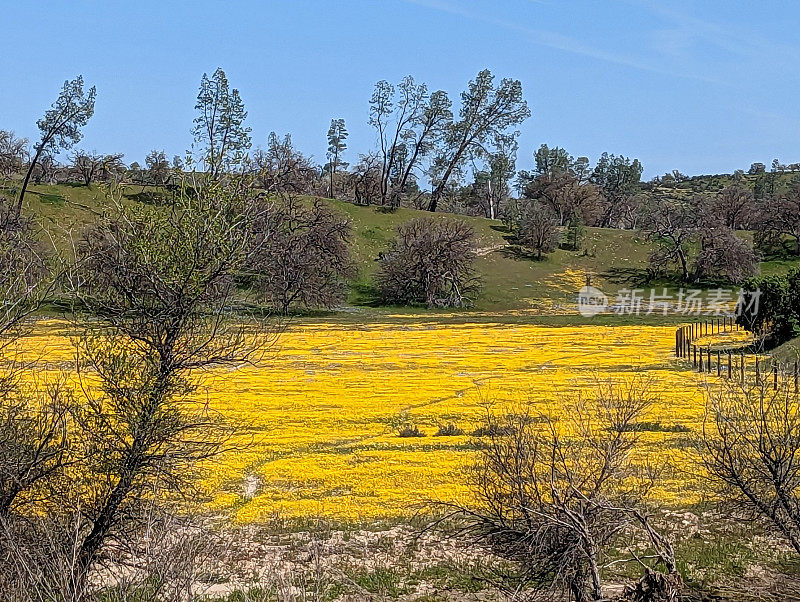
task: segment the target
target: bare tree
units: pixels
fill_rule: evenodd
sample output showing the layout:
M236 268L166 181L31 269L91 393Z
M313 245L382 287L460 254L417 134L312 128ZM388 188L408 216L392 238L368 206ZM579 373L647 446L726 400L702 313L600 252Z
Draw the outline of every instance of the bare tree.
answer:
M259 186L269 193L281 192L290 193L306 193L311 190L313 181L318 175L318 169L312 164L311 160L295 149L290 134L286 134L282 139L274 132L270 132L266 150L258 149L253 153L252 168L256 175L256 180Z
M763 245L767 243L782 248L784 236L790 238L794 243L794 250L796 254L800 254L800 185L794 185L789 190L782 194L774 196L769 203L763 204L758 219L758 229L759 242Z
M267 303L285 315L298 304L306 308L329 308L342 301L346 293L346 280L355 272L348 245L351 230L349 221L336 213L329 205L319 200L307 204L294 195L283 195L261 212L261 218L253 223L253 240L259 247L250 253L247 268L249 281Z
M23 381L19 370L12 369L0 376L0 519L8 519L11 513L18 513L22 505L39 504L40 511L53 501L49 494L54 480L63 476L62 470L74 460L69 454L70 442L68 427L71 393L62 380L40 387Z
M19 194L15 210L17 218L21 213L23 200L31 176L42 154L54 154L58 148L67 150L80 141L82 137L81 128L86 124L93 114L96 95L95 87L90 88L86 93L83 89L83 77L79 75L76 79L65 82L57 100L37 123L42 135L40 141L34 146L35 152L33 158L30 162Z
M678 264L683 281L689 281L690 257L690 244L697 231L698 225L696 205L677 198L661 196L654 196L649 203L642 207L642 228L647 234L649 239L658 245L650 258L650 267L653 274L661 273L671 265Z
M0 517L7 517L24 495L29 502L32 490L43 480L63 466L66 443L66 410L62 401L65 395L63 383L54 383L43 391L30 382L23 383L20 366L9 365L4 361L3 372L0 376ZM16 216L14 209L4 199L0 202L0 349L4 349L17 340L21 333L19 326L40 304L49 289L50 278L43 250L30 223Z
M350 176L351 185L354 197L356 203L362 205L368 205L380 202L381 196L381 159L376 153L368 153L370 154L360 156L359 161L354 167Z
M460 307L470 304L479 290L479 282L473 266L476 256L476 243L474 231L464 221L453 219L416 218L398 226L396 238L390 242L389 247L379 258L379 271L377 277L377 286L383 302L391 304L424 304L430 307Z
M638 599L634 591L657 587L650 594L653 600L677 600L681 585L670 541L655 529L642 501L656 477L633 462L631 453L638 445L637 423L656 400L646 380L632 379L624 383L599 382L595 397L573 399L559 415L537 415L526 406L499 415L487 410L487 424L483 430L478 461L468 473L468 483L477 501L469 506L449 506L456 511L449 516L461 520L461 533L468 541L509 562L517 569L514 575L520 586L549 591L552 597L565 593L574 601L603 600L603 572L613 564L609 553L614 546L632 549L638 540L652 546L654 565L644 565L646 587L630 587L631 599ZM660 563L666 574L658 574L653 568ZM632 559L644 564L644 559L634 555Z
M752 218L752 214L754 209L754 199L752 191L747 188L740 183L734 183L722 189L716 197L712 206L714 211L728 228L735 230L747 226Z
M760 256L753 248L752 244L736 235L734 231L726 226L701 228L699 238L701 247L694 261L694 280L699 281L705 279L723 280L734 283L738 283L757 274L759 269Z
M120 170L122 166L122 153L104 155L93 152L79 150L74 152L71 158L72 162L72 170L81 180L85 186L90 187L92 182L97 181L106 180L111 174Z
M0 347L2 347L2 337L10 334L27 317L38 308L50 287L52 279L48 277L48 271L44 249L38 240L32 223L24 218L17 216L15 208L0 196Z
M17 138L13 131L0 130L0 174L6 178L10 178L21 171L24 167L27 160L28 152L28 140L24 138Z
M557 248L560 241L561 235L557 219L550 209L536 201L519 202L519 216L514 231L514 240L524 248L535 253L538 260L542 260L543 254L552 252Z

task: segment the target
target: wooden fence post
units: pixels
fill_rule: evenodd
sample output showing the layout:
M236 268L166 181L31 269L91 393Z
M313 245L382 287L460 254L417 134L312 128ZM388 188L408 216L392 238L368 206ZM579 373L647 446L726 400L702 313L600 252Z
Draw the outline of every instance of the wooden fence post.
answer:
M732 377L732 354L730 350L728 350L727 356L728 364L728 379L730 380Z
M777 392L778 386L778 367L773 365L772 369L773 373L773 390Z
M721 353L718 349L717 354L717 377L721 376Z
M741 352L740 361L740 363L741 381L743 385L745 382L745 360L744 351Z

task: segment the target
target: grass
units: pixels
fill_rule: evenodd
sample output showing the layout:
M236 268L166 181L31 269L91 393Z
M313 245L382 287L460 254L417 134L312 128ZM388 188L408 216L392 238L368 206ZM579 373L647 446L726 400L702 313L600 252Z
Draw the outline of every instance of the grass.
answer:
M624 288L669 288L672 292L679 287L670 281L645 282L645 271L652 245L637 232L611 229L587 228L582 251L558 249L540 261L513 252L509 244L509 234L501 222L484 218L459 216L475 229L479 256L476 267L484 287L469 313L526 310L540 314L572 313L567 323L581 323L581 317L574 315L575 293L588 282L603 291L612 299ZM359 273L350 286L348 304L359 322L367 314L377 312L383 315L401 312L412 315L459 315L465 311L377 307L372 279L377 269L377 256L384 250L399 224L429 213L405 208L392 212L384 212L375 207L358 206L345 201L329 200L331 204L352 222L351 248ZM26 213L37 218L50 238L64 250L69 248L69 236L91 222L106 202L102 186L60 185L33 185L26 197ZM797 260L779 258L762 263L761 269L764 274L782 273L798 265ZM129 186L124 191L124 202L152 205L150 189L144 196L139 186ZM599 323L610 318L612 323L626 323L626 316L594 317L589 323ZM0 192L13 197L13 186L0 184ZM664 322L663 316L650 316L650 323ZM634 322L641 322L642 316L634 316Z
M470 313L493 311L526 310L541 314L574 313L575 294L578 288L589 282L613 298L624 288L678 288L672 282L656 282L644 284L645 270L652 245L637 232L609 229L587 228L582 251L558 249L540 262L512 252L509 242L509 234L500 221L460 216L474 228L478 243L477 270L483 283L483 289ZM351 221L353 228L351 247L359 272L350 287L347 304L356 312L356 319L360 321L365 313L393 314L398 308L378 308L372 279L377 269L376 257L384 250L399 224L428 213L410 209L385 212L375 207L365 207L330 199L331 204ZM90 223L106 202L101 185L34 185L26 197L26 212L37 217L50 238L64 249L69 248L68 235ZM783 273L799 264L796 260L779 258L761 263L762 274ZM124 192L125 202L151 204L150 198L144 199L139 186L129 186ZM422 308L402 308L404 314L445 315L465 312L433 311ZM604 316L591 319L590 323L601 323L603 319L616 323L626 323L626 316ZM581 317L572 315L566 323L581 323ZM12 197L13 191L9 183L1 191ZM648 321L658 324L660 316L651 316Z
M772 351L772 357L778 361L778 363L786 363L790 364L796 361L800 360L800 338L796 338L783 344Z

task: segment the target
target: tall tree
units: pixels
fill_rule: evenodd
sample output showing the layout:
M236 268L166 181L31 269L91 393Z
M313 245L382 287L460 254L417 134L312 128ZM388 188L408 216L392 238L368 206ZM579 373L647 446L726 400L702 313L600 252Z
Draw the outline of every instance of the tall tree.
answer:
M516 157L518 146L515 136L506 136L499 140L496 149L487 155L484 169L475 172L475 185L485 216L490 219L498 219L502 212L502 207L511 193L509 183L516 172Z
M639 190L643 168L638 159L631 160L626 157L603 153L592 174L591 181L601 188L605 201L605 208L599 225L603 227L619 226L625 216L635 210L635 196Z
M96 89L93 85L86 93L83 88L83 78L79 75L73 80L68 80L64 84L57 100L45 114L43 118L37 121L37 125L41 133L41 138L35 146L35 154L28 167L18 198L15 210L17 218L21 213L23 200L33 171L43 153L50 154L55 154L59 148L65 150L69 149L80 141L82 137L81 128L86 124L93 114L96 95Z
M403 193L409 177L419 160L428 153L432 140L440 126L442 118L449 115L449 104L446 94L440 91L429 96L426 84L417 84L409 74L395 87L384 79L378 82L370 100L370 115L369 124L377 131L381 165L381 205L390 202L394 205L398 195Z
M334 198L334 177L338 167L346 167L348 164L342 161L341 156L347 149L346 141L348 134L344 119L339 118L337 119L332 119L327 135L328 143L327 157L329 161L327 167L329 174L329 194L330 198Z
M534 155L535 169L532 173L521 171L518 180L524 197L539 200L551 209L558 219L559 225L565 225L575 214L583 221L591 223L596 218L599 193L597 186L589 182L589 163L586 157L573 158L567 151L558 147L550 148L543 143Z
M462 92L459 119L447 125L440 161L441 168L428 207L429 211L436 211L438 202L445 190L451 177L469 156L478 155L486 151L486 144L495 141L499 135L506 134L508 129L520 123L530 116L530 110L522 96L522 86L518 80L503 79L499 86L495 87L493 74L487 69L480 72L476 78L470 82L466 91Z
M195 108L199 113L194 122L193 135L202 155L202 160L208 173L212 179L217 179L222 172L232 166L243 162L246 152L251 147L250 128L244 125L247 115L243 102L237 89L230 89L226 74L219 67L210 78L204 73L202 78Z

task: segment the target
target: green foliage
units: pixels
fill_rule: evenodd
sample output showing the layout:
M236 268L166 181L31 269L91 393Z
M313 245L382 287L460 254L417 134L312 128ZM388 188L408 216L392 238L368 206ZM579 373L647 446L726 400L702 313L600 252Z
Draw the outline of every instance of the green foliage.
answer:
M756 293L748 296L740 306L741 313L736 322L764 338L769 345L779 345L800 334L800 269L795 269L785 275L775 275L750 279L744 283L743 290Z
M237 89L230 89L226 74L219 67L210 78L204 73L202 78L195 108L198 112L193 130L196 145L201 154L200 159L205 169L212 178L216 178L224 170L242 163L246 153L251 145L250 128L243 126L248 115Z
M568 250L577 251L581 249L586 235L586 231L582 218L577 214L572 214L562 238L562 247Z

